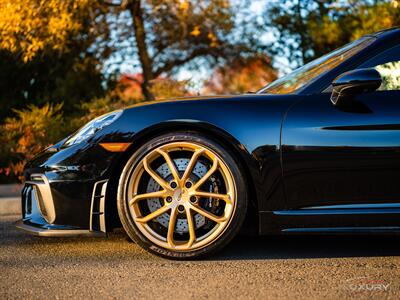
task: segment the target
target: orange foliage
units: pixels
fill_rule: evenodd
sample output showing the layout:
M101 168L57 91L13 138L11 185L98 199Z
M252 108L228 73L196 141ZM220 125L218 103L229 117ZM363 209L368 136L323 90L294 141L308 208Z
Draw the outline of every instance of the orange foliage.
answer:
M186 81L180 81L169 78L163 76L159 76L159 77L151 81L150 89L156 100L157 99L162 99L169 98L187 96L191 96L187 88L190 82ZM142 93L141 86L143 82L143 78L142 74L139 73L135 74L123 74L120 78L117 84L116 90L119 98L123 101L131 101L138 102L142 101L144 97Z
M143 77L142 74L122 74L118 82L117 87L120 92L119 95L123 100L136 99L142 99L143 97L142 91L141 89L141 85L143 81Z
M1 161L3 166L6 162L6 166L0 169L0 174L10 175L14 175L22 179L23 170L26 163L42 150L58 140L64 135L63 129L62 104L54 105L46 104L42 107L38 107L31 105L26 109L22 110L15 110L16 117L7 118L1 128L3 134L1 138L1 148L2 156L7 158L7 162Z
M238 60L223 67L218 68L211 77L212 79L205 84L203 91L204 94L232 94L245 93L251 91L255 91L259 89L277 78L276 72L271 65L271 61L268 57L261 55L257 55L255 56Z

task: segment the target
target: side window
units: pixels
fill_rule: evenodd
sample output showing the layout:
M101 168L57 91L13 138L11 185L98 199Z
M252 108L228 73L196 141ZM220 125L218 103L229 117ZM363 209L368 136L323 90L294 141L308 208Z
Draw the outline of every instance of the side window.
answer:
M397 45L377 55L371 59L359 66L359 68L375 68L381 75L383 80L382 84L378 90L400 90L400 45Z
M382 64L375 66L375 69L380 73L383 80L379 90L400 90L400 61L392 61L394 62L390 62L383 64Z

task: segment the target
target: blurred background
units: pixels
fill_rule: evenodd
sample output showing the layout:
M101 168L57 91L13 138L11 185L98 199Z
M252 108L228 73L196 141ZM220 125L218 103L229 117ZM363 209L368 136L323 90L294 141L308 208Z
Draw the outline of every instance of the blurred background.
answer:
M0 0L0 184L20 181L25 162L45 147L63 138L91 119L106 112L140 102L185 96L244 93L257 90L275 79L308 62L365 34L400 25L400 0L253 0Z

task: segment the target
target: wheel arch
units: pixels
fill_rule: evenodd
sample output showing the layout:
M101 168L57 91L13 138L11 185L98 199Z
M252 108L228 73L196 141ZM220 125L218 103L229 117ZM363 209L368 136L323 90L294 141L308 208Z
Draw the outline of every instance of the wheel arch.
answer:
M248 212L243 228L247 234L258 234L259 230L259 212L258 205L259 201L254 179L255 174L252 174L257 167L257 163L243 144L225 130L206 122L189 120L172 121L164 122L147 127L136 133L132 138L131 145L121 156L116 162L110 173L110 177L106 197L110 201L106 201L106 217L107 227L119 227L119 219L116 204L116 200L119 178L123 168L130 157L141 145L156 136L175 131L193 131L204 135L218 143L228 150L243 171L247 184L248 197L249 201Z

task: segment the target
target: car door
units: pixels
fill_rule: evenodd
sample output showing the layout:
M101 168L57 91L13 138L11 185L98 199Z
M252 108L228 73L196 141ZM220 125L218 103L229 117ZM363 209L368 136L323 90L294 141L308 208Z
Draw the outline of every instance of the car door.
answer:
M396 46L362 64L359 68L375 67L383 78L383 83L378 91L356 95L354 105L345 108L334 106L330 100L330 92L310 96L295 105L288 111L282 127L282 160L288 210L313 210L313 215L321 215L330 220L324 225L335 226L348 226L389 224L400 223L400 218L395 214L400 212L400 46ZM377 214L381 216L387 213L382 224L382 217L371 222L371 218L361 217L360 214ZM338 213L349 215L342 218L337 217Z

